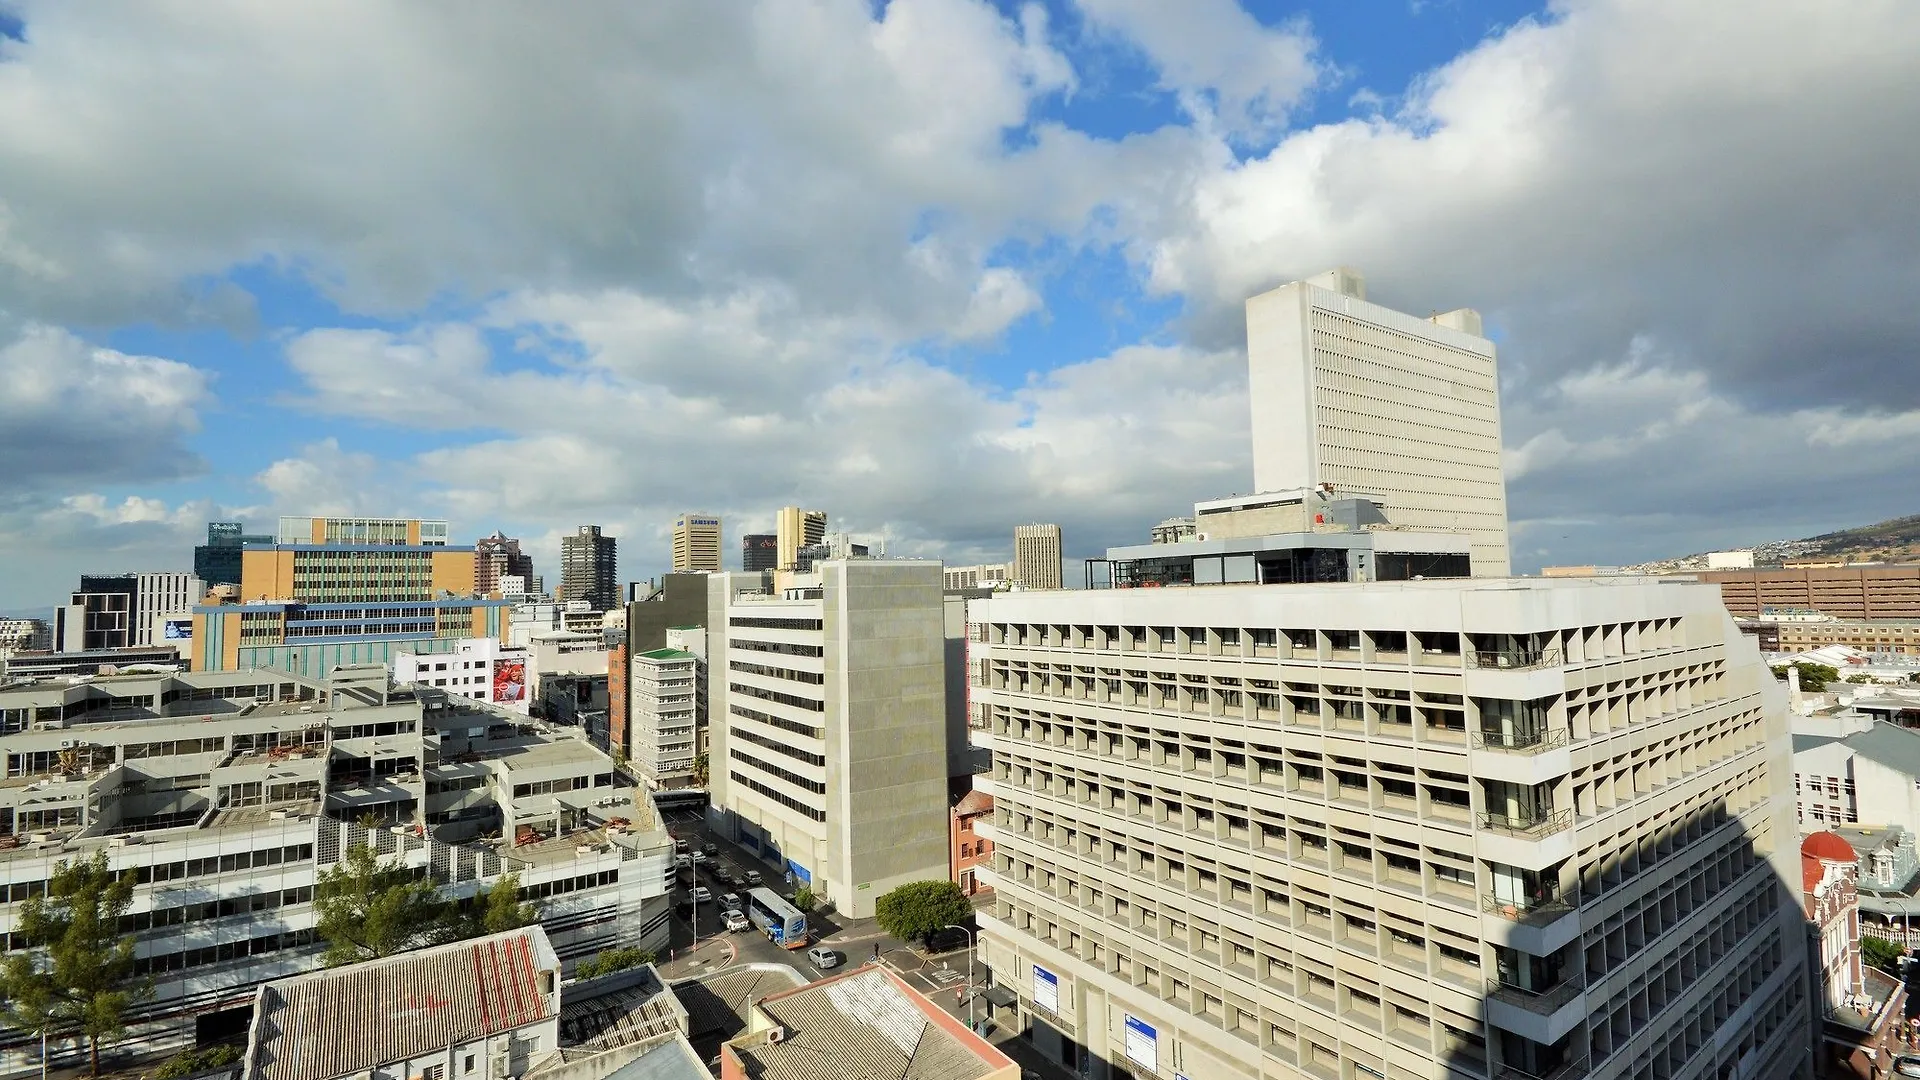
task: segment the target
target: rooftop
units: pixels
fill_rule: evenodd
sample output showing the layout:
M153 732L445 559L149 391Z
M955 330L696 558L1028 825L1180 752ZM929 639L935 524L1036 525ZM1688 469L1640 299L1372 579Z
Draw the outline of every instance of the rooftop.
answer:
M785 965L749 964L730 968L717 973L674 983L672 989L688 1014L689 1034L695 1037L716 1034L729 1038L745 1029L749 1012L754 1002L769 994L790 989L800 984L800 975Z
M662 648L639 653L636 657L658 660L697 660L695 654L682 650L670 648Z
M1018 1075L1011 1060L883 967L865 967L763 999L756 1007L769 1023L783 1032L775 1042L763 1031L728 1042L725 1053L738 1059L748 1077L769 1080L976 1080L995 1075Z
M563 1046L601 1051L649 1039L662 1034L685 1032L688 1012L661 979L651 964L628 971L569 984L562 991L560 1029Z
M261 988L254 1009L244 1080L324 1080L443 1050L450 1045L517 1028L555 1015L551 991L560 964L541 928L532 927L271 983Z

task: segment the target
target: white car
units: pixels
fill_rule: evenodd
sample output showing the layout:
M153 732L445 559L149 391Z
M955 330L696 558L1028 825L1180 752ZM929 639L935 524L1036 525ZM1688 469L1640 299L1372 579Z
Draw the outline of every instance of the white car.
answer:
M704 864L708 860L708 856L703 852L696 850L689 856L691 864L696 865Z
M743 906L742 898L737 894L732 892L722 893L719 901L722 908L734 911L741 910Z
M676 869L688 869L693 866L693 862L690 856L682 854L675 856L674 861Z
M806 954L811 962L819 969L826 970L839 966L842 961L841 955L833 949L821 946L816 946L808 949Z
M730 909L723 914L723 926L729 932L741 932L747 930L751 925L747 916L737 909Z
M691 892L691 898L694 903L703 903L710 902L713 898L710 890L705 886L695 886Z

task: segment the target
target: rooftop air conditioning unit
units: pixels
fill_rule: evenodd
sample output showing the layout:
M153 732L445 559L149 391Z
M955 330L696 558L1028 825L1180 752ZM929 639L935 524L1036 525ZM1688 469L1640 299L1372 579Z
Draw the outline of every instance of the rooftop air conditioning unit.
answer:
M776 1026L768 1030L766 1038L769 1044L778 1044L784 1041L785 1035L784 1028Z
M60 741L59 746L62 749L71 749L78 746L78 740L70 739L64 739Z

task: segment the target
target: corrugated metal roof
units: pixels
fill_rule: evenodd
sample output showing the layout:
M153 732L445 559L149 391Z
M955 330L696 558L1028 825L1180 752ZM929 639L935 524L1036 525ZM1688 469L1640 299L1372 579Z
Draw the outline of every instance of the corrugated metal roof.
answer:
M750 1076L770 1080L976 1080L1008 1063L988 1060L932 1020L883 970L867 969L762 1001L758 1007L786 1031L781 1042L735 1047Z
M538 1022L554 1015L553 997L542 971L558 967L542 929L534 927L286 980L264 987L256 1007L251 1080L325 1080L424 1055L487 1035Z

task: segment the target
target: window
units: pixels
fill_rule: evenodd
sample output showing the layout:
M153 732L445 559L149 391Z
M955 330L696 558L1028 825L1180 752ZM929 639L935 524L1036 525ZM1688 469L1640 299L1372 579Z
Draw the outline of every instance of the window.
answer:
M470 1053L463 1056L462 1063L462 1071L466 1074L470 1074L474 1072L476 1067L476 1055Z
M421 1074L422 1080L444 1080L445 1068L443 1065L437 1063L423 1067Z

